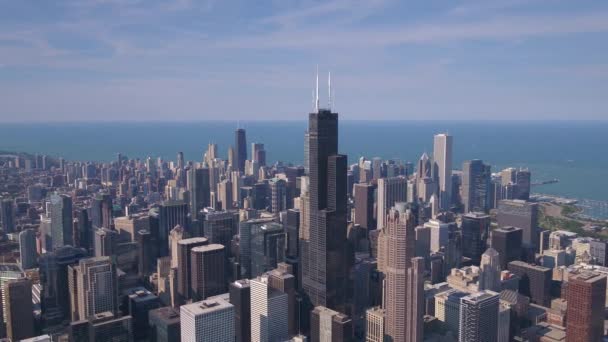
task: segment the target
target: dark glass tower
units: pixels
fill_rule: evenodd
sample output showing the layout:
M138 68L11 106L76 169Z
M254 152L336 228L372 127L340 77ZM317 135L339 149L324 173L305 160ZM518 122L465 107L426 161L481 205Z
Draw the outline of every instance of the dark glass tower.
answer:
M347 214L346 204L347 198L347 156L338 154L338 114L325 109L321 109L316 113L309 113L308 145L309 177L309 195L307 204L309 219L309 237L302 240L302 260L303 264L302 275L302 287L310 302L314 306L322 306L348 314L347 304L349 297L348 284L347 280L352 262L352 253L348 245L346 236Z
M235 148L234 152L236 159L236 170L237 170L243 173L244 172L245 162L247 158L247 153L246 134L245 130L239 127L235 132Z

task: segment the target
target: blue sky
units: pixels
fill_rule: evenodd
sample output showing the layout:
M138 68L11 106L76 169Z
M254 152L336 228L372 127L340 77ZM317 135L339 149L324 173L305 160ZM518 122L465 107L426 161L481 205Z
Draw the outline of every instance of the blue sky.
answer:
M302 120L311 109L316 64L321 72L321 103L327 103L326 75L331 69L335 108L343 119L451 119L608 119L608 1L562 0L439 1L347 0L217 0L66 0L62 1L0 0L0 121L52 121L259 120Z

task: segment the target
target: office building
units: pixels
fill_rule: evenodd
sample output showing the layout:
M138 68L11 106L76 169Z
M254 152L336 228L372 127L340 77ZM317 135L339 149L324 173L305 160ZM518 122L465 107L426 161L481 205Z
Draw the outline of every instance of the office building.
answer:
M384 315L384 310L380 307L374 307L366 310L366 323L365 342L385 342Z
M381 229L378 241L378 268L384 275L384 292L383 290L386 328L385 334L396 342L406 342L407 324L406 309L409 304L407 294L408 285L407 276L408 269L411 265L411 260L415 254L415 224L413 215L409 210L405 210L403 205L399 209L395 208L391 209L387 216L385 227Z
M57 249L53 252L42 254L39 259L41 294L40 294L43 324L47 326L59 323L65 318L71 318L70 310L71 306L70 287L68 281L68 266L76 264L87 255L85 249L69 246L65 246Z
M396 202L405 202L407 199L407 178L402 176L397 176L399 177L385 178L378 179L377 200L377 228L382 229L386 223L386 216L391 208L395 205Z
M374 186L367 183L357 183L354 187L355 212L354 223L368 230L375 229L376 227L374 216Z
M13 200L9 199L0 199L0 218L2 222L2 228L5 233L11 233L15 231L15 227L14 216L15 216L14 209L14 204Z
M198 213L203 209L210 206L210 194L211 190L210 185L210 177L208 168L197 168L191 167L187 173L187 185L190 195L190 214L192 219L196 219L198 217Z
M189 226L189 213L188 204L181 201L167 201L160 205L158 219L159 219L158 226L158 232L159 256L165 256L169 255L169 240L168 242L169 233L173 228L179 225L180 226L187 230Z
M289 324L288 320L289 316L288 311L288 295L271 287L265 274L261 276L250 280L251 318L251 341L257 341L280 342L286 340L289 334L288 329Z
M180 320L180 314L179 310L169 307L161 307L156 309L150 310L148 315L150 328L149 335L150 342L166 342L179 341L181 337Z
M186 237L184 229L181 225L177 225L170 231L169 236L169 254L171 262L171 268L178 268L178 261L179 255L178 257L179 250L178 245L179 241L180 241Z
M486 249L487 242L489 235L489 231L491 219L489 215L479 212L469 212L462 216L462 221L461 225L463 246L463 256L467 257L473 260L474 263L478 263L482 255Z
M491 191L491 166L482 162L481 160L477 159L473 160L463 162L462 187L462 200L464 207L464 212L467 213L476 211L481 212L486 212L490 209Z
M233 165L233 169L244 173L245 162L247 159L247 152L246 133L245 129L239 128L235 131L235 143L234 154L236 159Z
M32 302L32 284L31 280L24 278L6 281L2 287L3 295L3 301L5 305L4 311L6 314L5 319L6 325L7 337L13 341L17 341L23 339L35 336L34 318Z
M95 230L95 240L94 246L95 256L99 257L104 256L108 256L110 257L116 254L116 250L119 238L119 234L116 230L112 230L107 228L100 228Z
M511 227L502 227L492 230L491 236L491 247L499 254L501 269L507 269L507 264L513 261L521 259L522 251L522 239L523 231L521 228Z
M143 287L138 287L127 290L126 294L127 308L127 312L132 318L132 327L135 340L146 340L153 334L149 334L149 314L152 310L157 309L160 305L158 297Z
M73 245L73 229L72 198L67 195L59 194L52 194L50 197L50 215L51 221L50 226L51 232L50 236L52 241L51 245L54 250L65 245Z
M459 341L476 342L496 342L498 337L499 294L491 291L482 291L461 298L460 313Z
M94 315L83 320L75 321L71 322L69 327L70 335L70 340L75 341L84 341L94 342L105 341L120 341L129 342L133 341L133 335L132 320L131 316L127 316L118 317L111 312L103 312Z
M425 262L424 258L419 257L411 258L411 266L407 271L407 287L406 298L408 304L406 307L406 336L405 341L410 342L423 342L423 326L424 304L424 278Z
M192 292L191 296L194 301L202 300L212 296L218 295L226 292L225 255L225 246L218 244L209 244L191 248L191 269L190 273L191 281L191 288Z
M499 227L505 227L510 226L517 227L522 229L522 241L524 245L535 250L538 250L539 243L538 216L538 203L532 203L521 200L503 200L498 203L497 222Z
M309 114L308 141L309 180L307 197L304 206L308 217L303 220L308 224L306 238L301 240L302 269L302 287L312 306L324 306L330 309L345 312L350 295L348 278L353 259L352 251L348 250L347 237L347 156L338 154L338 114L318 107L316 112Z
M37 261L36 236L36 231L33 229L25 229L19 233L19 242L20 262L22 269L29 269L33 268L37 266Z
M229 293L230 303L234 306L235 312L235 332L236 342L251 342L251 299L250 284L248 279L243 279L230 283L229 288Z
M228 302L222 299L211 299L180 306L181 342L204 342L208 341L221 342L234 342L235 337L234 324L234 306Z
M550 307L550 295L552 276L552 270L549 268L541 266L529 264L521 261L513 261L508 264L508 270L519 277L519 292L529 297L532 303L538 304L546 307Z
M606 241L596 240L592 240L590 243L590 255L591 257L597 265L600 265L605 267L608 266L608 244Z
M604 309L606 298L606 276L598 273L584 271L580 273L570 275L568 279L567 296L566 329L567 335L566 342L601 341L604 334Z
M178 242L177 247L178 252L177 273L177 281L178 285L177 290L181 301L185 301L192 298L192 252L193 248L200 246L208 245L208 239L203 237L194 237L196 238L183 239Z
M288 320L289 324L288 329L289 335L294 335L298 333L298 328L296 312L298 309L296 299L296 291L297 289L296 278L293 274L294 272L291 265L284 263L278 264L276 269L266 273L268 277L268 282L271 287L288 295Z
M434 137L433 168L434 173L433 176L438 185L439 197L439 201L441 209L447 211L451 207L452 189L452 153L453 137L447 134L436 134Z
M269 181L269 186L271 195L270 200L270 212L277 214L287 209L288 205L287 184L285 179L274 178Z
M311 341L338 341L349 342L353 341L353 329L352 320L346 315L327 308L322 306L316 306L311 312Z
M70 297L71 316L73 321L82 320L100 313L109 312L118 313L118 282L116 268L109 256L80 259L78 265L68 266L68 281Z
M450 225L435 219L432 219L425 223L424 222L424 227L430 229L430 250L432 253L440 251L442 247L447 245L449 237L450 229Z
M501 282L500 278L501 272L500 258L498 252L492 248L488 248L481 258L479 277L479 290L489 290L497 292L500 292L501 288Z
M238 232L239 219L238 212L230 212L209 210L205 213L205 217L203 223L204 236L209 240L209 243L220 244L229 247L232 239Z

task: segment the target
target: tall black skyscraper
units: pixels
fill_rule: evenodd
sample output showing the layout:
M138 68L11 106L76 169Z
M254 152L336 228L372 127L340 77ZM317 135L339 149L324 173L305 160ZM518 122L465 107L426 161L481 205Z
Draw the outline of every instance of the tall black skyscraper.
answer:
M309 216L309 238L302 240L302 288L313 306L324 306L331 309L347 313L348 290L347 281L352 261L352 254L348 246L346 233L347 217L347 156L338 154L338 114L326 109L319 109L317 113L309 113L308 141L309 183L309 194L305 204L308 208L305 213Z
M487 212L490 208L490 196L491 174L491 166L482 162L480 159L474 159L476 160L465 161L463 164L462 189L462 198L465 213L476 211Z
M236 170L240 171L240 172L244 173L245 162L247 159L247 153L246 134L245 130L239 127L235 132L235 148L234 152L236 159Z

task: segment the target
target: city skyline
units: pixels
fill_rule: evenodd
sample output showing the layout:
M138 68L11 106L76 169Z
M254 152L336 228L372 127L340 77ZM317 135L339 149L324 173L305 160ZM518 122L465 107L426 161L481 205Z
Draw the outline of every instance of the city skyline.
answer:
M311 1L251 4L235 2L195 1L144 2L135 0L88 0L40 4L26 1L0 3L0 98L5 106L0 122L173 121L207 120L219 117L230 119L299 120L303 108L310 108L315 65L319 65L322 76L333 71L334 109L345 114L343 120L367 118L372 111L377 119L451 120L508 119L606 120L604 95L608 79L608 49L597 41L605 40L608 29L608 5L600 1L509 1L497 3L471 2L410 4L387 0L365 1L351 0ZM320 49L333 52L328 54L311 53ZM320 103L328 102L323 89Z

